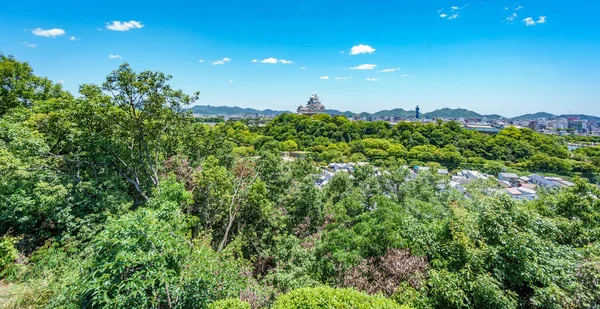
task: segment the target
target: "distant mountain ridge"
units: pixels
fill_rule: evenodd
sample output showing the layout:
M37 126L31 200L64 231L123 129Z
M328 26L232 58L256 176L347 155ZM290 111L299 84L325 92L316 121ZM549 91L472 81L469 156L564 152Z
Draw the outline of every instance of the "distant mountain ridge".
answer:
M514 120L533 120L543 118L549 119L556 118L574 118L585 119L591 121L600 121L600 117L582 114L569 114L557 115L545 112L537 112L539 113L527 114L512 118Z
M480 114L470 110L458 108L459 109L443 108L431 112L423 113L422 117L431 119L442 118L450 118L481 119L485 118L490 120L499 119L524 120L533 120L543 118L575 118L586 119L590 121L600 121L600 117L581 114L574 114L556 115L544 112L523 115L512 118L507 118L497 114L487 115ZM194 114L207 115L233 115L256 114L272 116L278 115L284 113L290 113L291 111L270 110L272 109L260 110L249 108L222 106L197 105L189 108ZM356 115L366 117L391 117L410 118L415 116L415 110L405 110L400 108L389 110L382 110L375 113L356 113L349 111L342 111L330 109L326 109L325 113L332 115L339 115L351 117Z

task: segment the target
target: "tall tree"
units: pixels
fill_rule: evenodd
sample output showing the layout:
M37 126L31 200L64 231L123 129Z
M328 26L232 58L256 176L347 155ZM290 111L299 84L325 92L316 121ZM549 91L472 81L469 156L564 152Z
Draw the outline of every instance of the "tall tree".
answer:
M137 74L126 62L109 75L101 88L97 86L83 86L81 91L87 99L103 102L107 124L112 130L109 137L110 141L104 150L113 157L112 167L134 188L142 202L148 201L148 190L159 186L159 172L162 161L170 155L166 151L174 148L168 144L174 140L177 133L181 133L180 127L189 123L189 115L184 112L184 108L197 100L199 94L187 95L181 90L174 90L168 83L172 76L158 72L146 71Z

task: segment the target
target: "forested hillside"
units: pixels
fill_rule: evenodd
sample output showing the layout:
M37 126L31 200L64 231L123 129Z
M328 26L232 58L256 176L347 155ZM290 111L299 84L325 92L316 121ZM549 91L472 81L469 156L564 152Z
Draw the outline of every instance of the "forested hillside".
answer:
M0 55L0 308L337 308L598 308L600 304L600 192L597 183L600 161L600 148L585 148L570 154L564 139L512 128L492 136L464 130L456 122L425 124L401 123L393 127L383 122L350 122L345 117L280 115L264 127L248 126L240 122L220 123L213 127L195 121L186 109L199 98L199 94L186 94L170 86L170 76L157 72L136 72L126 63L109 74L102 85L81 85L77 95L64 91L59 84L35 75L30 66L9 56ZM449 188L447 179L430 172L409 181L404 165L444 166L452 170L473 167L493 174L506 169L521 172L549 172L572 178L576 186L541 192L537 200L519 201L489 189L490 184L482 180L469 184L469 197ZM369 161L350 174L340 173L321 189L314 185L321 164L338 161ZM281 151L308 151L306 158L284 162Z

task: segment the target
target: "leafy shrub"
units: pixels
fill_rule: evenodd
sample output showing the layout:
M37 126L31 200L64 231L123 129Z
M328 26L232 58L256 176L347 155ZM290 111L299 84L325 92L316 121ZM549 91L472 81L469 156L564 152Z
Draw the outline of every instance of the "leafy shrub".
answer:
M219 256L207 245L199 241L192 243L188 242L178 222L183 222L182 218L177 210L168 208L158 210L140 209L108 223L105 231L98 235L93 243L94 254L85 268L81 284L84 302L94 307L127 308L141 308L171 306L177 308L205 308L212 301L236 295L245 287L245 281L241 275L242 269L227 259Z
M222 300L211 303L208 307L208 309L251 309L251 307L249 303L240 300L236 298L231 298L223 300Z
M14 246L16 240L14 238L5 236L5 237L0 238L0 277L4 276L5 268L12 264L16 260L18 256L18 250Z
M318 287L316 288L304 288L295 290L279 297L275 303L272 309L302 309L306 308L319 309L395 309L408 308L405 306L401 306L393 301L381 296L372 296L350 289L337 289L329 287Z

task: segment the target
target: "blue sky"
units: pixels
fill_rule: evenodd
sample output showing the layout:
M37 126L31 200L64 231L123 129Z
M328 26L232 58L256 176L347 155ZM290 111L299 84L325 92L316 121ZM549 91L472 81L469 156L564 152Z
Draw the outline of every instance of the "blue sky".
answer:
M201 91L199 104L294 110L314 92L318 92L327 108L368 112L396 108L412 109L418 104L424 112L444 107L470 109L482 113L497 113L511 117L525 112L580 113L600 115L600 23L596 18L600 5L596 0L546 1L386 0L358 1L351 0L257 1L239 0L193 1L64 1L54 2L4 0L0 14L0 51L30 63L38 74L63 82L66 89L76 92L81 83L101 83L109 72L126 60L137 70L159 70L174 76L172 84L188 92Z

